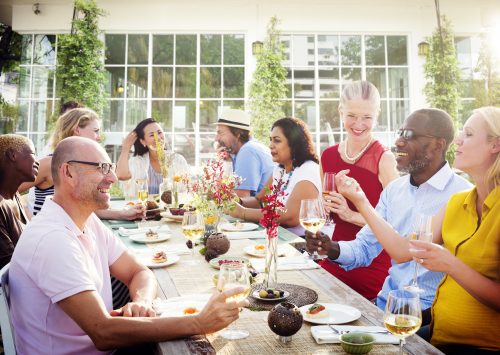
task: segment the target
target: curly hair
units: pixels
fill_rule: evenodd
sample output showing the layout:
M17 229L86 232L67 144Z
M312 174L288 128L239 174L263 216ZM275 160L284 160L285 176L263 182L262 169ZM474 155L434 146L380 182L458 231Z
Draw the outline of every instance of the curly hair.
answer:
M288 142L288 146L290 147L293 167L299 167L305 162L309 160L319 163L319 160L315 150L314 144L309 130L303 121L292 117L285 117L274 122L271 129L277 127L281 128Z

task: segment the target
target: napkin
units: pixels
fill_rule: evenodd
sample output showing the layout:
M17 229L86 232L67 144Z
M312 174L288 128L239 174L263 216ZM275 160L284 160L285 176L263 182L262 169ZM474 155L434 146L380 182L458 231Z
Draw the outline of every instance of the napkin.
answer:
M279 271L290 270L297 270L314 269L321 267L316 263L314 261L305 259L303 256L296 256L292 257L281 257L277 259L277 267ZM265 259L257 259L252 261L252 265L257 272L264 272L265 266Z
M258 231L237 232L224 232L228 238L229 240L250 239L262 239L266 238L266 231L264 230L256 230Z
M328 325L322 325L318 326L311 326L311 334L318 344L333 343L340 343L339 339L340 335L335 333ZM385 328L377 326L358 326L338 325L334 325L335 329L361 332L366 331L374 331L385 330ZM376 343L387 344L399 344L399 338L391 334L369 333L375 337Z
M139 234L143 234L149 231L150 230L152 230L158 233L170 233L170 228L166 225L162 225L158 228L157 226L146 227L133 229L128 229L121 227L118 229L118 233L122 236L129 236Z

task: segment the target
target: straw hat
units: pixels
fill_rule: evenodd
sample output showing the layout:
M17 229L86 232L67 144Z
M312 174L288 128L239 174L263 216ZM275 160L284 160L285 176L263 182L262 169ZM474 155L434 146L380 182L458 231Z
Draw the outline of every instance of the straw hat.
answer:
M250 117L247 113L242 110L236 109L228 109L223 111L216 124L220 124L237 128L250 131Z

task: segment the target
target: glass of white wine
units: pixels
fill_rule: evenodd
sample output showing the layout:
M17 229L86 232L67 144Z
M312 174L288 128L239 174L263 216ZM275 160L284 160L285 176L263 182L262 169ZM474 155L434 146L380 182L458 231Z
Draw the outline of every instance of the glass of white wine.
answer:
M201 212L194 210L196 211L185 211L182 222L182 230L184 237L192 242L191 255L191 264L197 264L198 262L194 257L194 253L195 249L194 246L197 241L202 237L205 231L205 227L204 220L203 216Z
M432 227L432 216L422 214L418 213L415 220L414 226L414 230L410 236L410 240L418 240L426 242L431 243L433 238ZM410 285L405 286L405 289L413 292L420 293L426 291L418 286L418 277L419 263L415 262L413 279Z
M394 290L389 292L385 310L384 320L384 324L388 331L397 336L400 340L400 354L403 355L403 346L407 337L417 332L420 327L422 322L421 306L418 293L416 293L406 290Z
M230 302L234 301L238 302L247 298L250 292L250 276L248 268L246 264L241 262L236 262L234 263L226 263L221 265L220 268L217 289L221 292L238 287L243 287L243 292L234 295L226 299L226 302ZM219 333L224 338L230 340L242 339L249 336L249 332L241 329L237 329L234 324L228 327Z
M146 200L147 202L149 196L148 185L148 181L147 177L145 177L141 178L135 179L136 188L138 200L144 205L144 206L146 210ZM143 223L146 219L145 220L145 215L144 213L142 220Z
M308 231L314 234L318 231L324 226L326 221L326 217L325 213L321 199L317 198L315 199L305 199L301 201L299 219L301 225ZM313 254L310 254L310 258L314 260L319 260L325 257L318 255L317 251L314 251Z
M329 197L330 193L335 192L335 173L331 172L324 172L323 175L323 180L322 193L324 200L329 200ZM327 216L326 214L326 225L331 225L329 224L333 223L333 219L330 213L329 212Z

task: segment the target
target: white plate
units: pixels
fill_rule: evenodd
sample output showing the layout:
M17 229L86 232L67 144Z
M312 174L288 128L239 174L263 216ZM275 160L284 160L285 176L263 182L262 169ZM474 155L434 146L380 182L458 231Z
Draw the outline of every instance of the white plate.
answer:
M183 218L183 215L172 215L170 212L166 211L168 212L162 212L159 214L163 217L176 222L182 222Z
M231 232L242 231L250 231L255 230L259 228L259 225L258 225L254 223L244 222L240 222L239 226L234 224L236 223L226 223L221 225L221 229L225 231Z
M160 232L157 238L155 238L147 237L145 233L143 234L138 234L130 235L129 238L133 241L139 243L156 243L165 241L171 238L171 234L169 233Z
M243 249L245 253L246 253L252 256L257 257L264 258L266 255L266 249L263 250L263 253L260 253L255 249L255 245L248 245ZM284 248L280 248L278 245L278 256L282 256L286 254Z
M284 295L283 297L275 298L262 298L259 296L259 292L260 290L256 291L255 290L252 294L252 297L262 301L271 302L276 301L280 301L284 300L290 296L290 294L288 291L284 291Z
M180 258L178 255L174 254L170 254L166 253L168 259L164 262L160 263L153 262L152 258L156 252L152 250L148 250L146 251L141 251L137 253L137 256L140 262L144 264L146 266L150 268L159 268L171 265L177 262Z
M219 260L222 260L239 261L247 264L247 267L250 263L249 259L248 259L244 257L234 257L230 256L224 257L226 256L221 256L210 260L209 264L214 268L219 269L220 269Z
M189 316L189 314L184 314L184 310L191 307L195 308L200 311L203 309L207 302L195 301L191 301L185 300L187 301L167 302L163 302L157 307L156 311L163 317L178 317Z
M329 317L316 318L312 318L308 317L306 313L311 305L306 305L299 308L302 314L305 321L316 324L342 324L351 322L360 318L362 313L357 309L353 307L345 305L340 304L324 303L318 303L325 307L329 314Z

